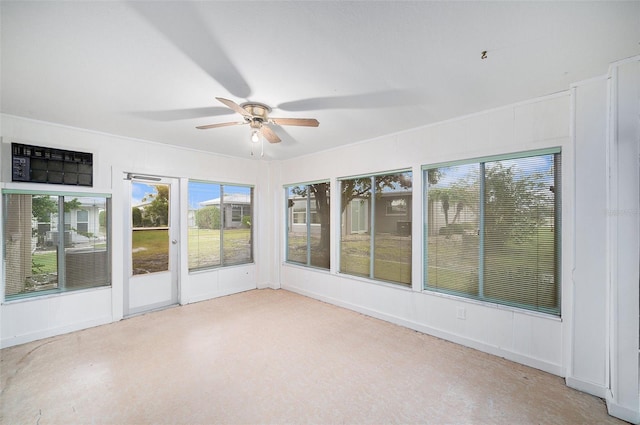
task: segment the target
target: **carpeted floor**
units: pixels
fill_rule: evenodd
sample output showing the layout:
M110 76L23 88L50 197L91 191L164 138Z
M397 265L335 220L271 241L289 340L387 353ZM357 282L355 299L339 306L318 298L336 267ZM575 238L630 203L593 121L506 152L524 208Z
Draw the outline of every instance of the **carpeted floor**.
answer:
M256 290L136 317L120 322L1 350L0 424L291 424L304 423L333 424L619 424L624 423L608 416L603 400L565 387L562 378L283 290Z

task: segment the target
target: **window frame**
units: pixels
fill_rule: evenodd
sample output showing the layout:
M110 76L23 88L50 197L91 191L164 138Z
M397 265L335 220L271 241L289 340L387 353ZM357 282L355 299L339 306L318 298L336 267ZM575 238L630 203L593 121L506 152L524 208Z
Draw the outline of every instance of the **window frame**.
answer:
M562 317L562 251L561 247L562 231L562 147L550 147L540 149L487 156L422 165L422 192L423 211L422 216L423 236L422 240L423 248L423 256L422 260L423 274L421 287L423 291L433 293L440 293L477 302L523 310L530 313L556 317ZM557 282L555 288L557 299L557 309L545 308L533 308L529 305L513 302L507 302L497 299L467 295L463 293L442 288L436 288L428 285L429 273L429 227L428 207L429 199L428 192L429 184L427 171L445 167L473 164L479 164L484 173L484 164L491 162L514 160L537 157L546 155L558 155L558 160L554 160L554 217L554 240L555 252L554 265L556 272L554 277ZM481 242L479 253L479 268L483 262L482 258L484 253ZM481 201L483 195L482 188L478 195ZM484 232L483 228L477 230L481 236Z
M97 290L112 287L112 217L113 213L112 204L112 195L108 193L88 192L69 192L57 190L41 190L4 188L0 191L0 203L3 213L3 222L0 230L2 237L0 242L2 249L2 261L5 262L3 281L1 290L3 304L52 296L60 296L80 291ZM104 264L106 280L104 283L93 285L80 285L74 289L67 286L67 278L65 271L68 264L64 231L62 238L58 237L56 260L56 272L58 279L62 279L62 283L57 282L58 287L32 292L22 292L7 296L6 289L7 280L6 275L6 238L8 215L6 210L7 206L5 199L5 195L22 195L56 197L58 212L49 214L56 217L56 223L48 222L50 231L57 231L62 223L64 230L70 229L71 223L66 223L66 217L72 215L63 211L64 198L99 198L104 199L104 211L106 211L104 236L106 245L105 250L106 263ZM31 222L39 228L40 223L32 217ZM60 245L63 249L59 250Z
M196 213L193 217L194 225L191 225L189 218L187 222L187 273L194 273L228 267L255 263L254 252L254 238L255 232L254 228L255 194L255 186L250 184L245 184L224 182L195 179L188 179L187 186L187 214L191 211L189 198L190 196L190 183L217 186L220 194L219 215L220 224L219 235L219 263L215 264L209 264L196 267L189 266L189 231L194 227L198 230ZM230 262L225 259L224 237L226 216L225 206L231 206L229 221L232 223L240 223L242 226L242 218L245 216L246 208L241 204L238 209L240 215L239 220L234 219L234 206L238 203L233 201L225 202L225 187L244 188L249 189L250 202L249 239L250 243L249 250L249 257L246 261Z
M327 184L329 193L329 202L331 202L331 179L323 179L314 181L289 184L283 184L285 204L285 218L284 253L285 263L322 270L330 270L331 259L330 250L328 254L329 264L327 268L312 264L312 255L311 238L312 228L321 228L322 224L320 221L318 212L310 197L308 187L317 184ZM294 225L299 227L304 226L306 230L306 259L305 263L298 261L292 260L289 255L289 231ZM289 189L302 186L306 187L307 193L307 197L295 199L289 197ZM303 203L304 207L304 211L295 211L296 206L296 202ZM331 217L332 219L331 205L329 205L329 227L331 227ZM296 222L295 219L303 215L303 221ZM333 237L329 229L328 234L330 239ZM329 246L332 241L329 240Z
M366 279L372 282L390 284L395 287L402 288L411 289L413 285L413 245L411 239L409 246L409 282L396 281L376 277L377 274L375 270L376 266L376 217L380 215L397 218L410 216L410 210L414 197L414 171L412 167L351 176L340 177L337 179L338 189L342 194L343 184L346 181L360 179L371 179L372 182L369 190L372 191L371 196L367 197L359 197L353 198L348 201L350 206L359 199L362 201L361 206L370 211L368 214L365 210L364 219L364 230L360 225L357 232L350 231L349 234L364 234L368 233L370 235L369 258L369 270L368 275L344 272L342 265L343 236L341 231L336 252L337 251L338 262L337 267L338 273L348 276L359 278ZM398 196L404 199L409 195L412 202L407 204L407 210L405 214L397 214L387 215L387 204L385 199L381 213L375 212L378 208L377 204L381 202L383 198L377 199L375 191L375 179L382 176L396 175L409 174L411 177L411 188L402 190L404 196ZM343 221L346 210L342 211L342 205L339 205L340 216L340 221L339 228L342 229L344 225ZM412 234L408 235L412 238Z

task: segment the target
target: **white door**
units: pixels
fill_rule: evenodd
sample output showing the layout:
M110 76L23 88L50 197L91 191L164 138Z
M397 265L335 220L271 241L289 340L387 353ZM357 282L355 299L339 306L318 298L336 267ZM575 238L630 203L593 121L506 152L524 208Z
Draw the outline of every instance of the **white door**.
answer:
M135 175L128 174L130 207L128 233L128 248L125 257L128 268L125 292L125 315L136 314L178 304L179 202L177 179Z

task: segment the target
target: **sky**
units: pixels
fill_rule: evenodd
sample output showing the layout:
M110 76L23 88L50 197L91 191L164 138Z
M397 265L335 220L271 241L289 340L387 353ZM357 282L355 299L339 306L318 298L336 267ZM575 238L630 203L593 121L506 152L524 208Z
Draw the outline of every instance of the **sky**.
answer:
M188 197L189 209L196 209L200 208L199 203L208 200L215 199L220 197L220 184L197 182L190 181L188 184ZM135 181L132 184L132 205L137 205L141 203L143 198L149 194L156 194L155 184ZM242 186L224 185L224 191L226 194L233 193L239 193L250 194L251 187Z

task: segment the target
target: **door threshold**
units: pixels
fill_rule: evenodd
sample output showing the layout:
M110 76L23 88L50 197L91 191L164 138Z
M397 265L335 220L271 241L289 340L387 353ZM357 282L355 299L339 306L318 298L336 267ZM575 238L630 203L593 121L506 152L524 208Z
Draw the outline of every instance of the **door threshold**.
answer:
M151 313L158 312L164 310L166 310L172 308L178 307L180 306L179 302L174 304L166 305L155 307L156 308L147 309L140 311L134 312L127 315L123 316L123 319L126 319Z

